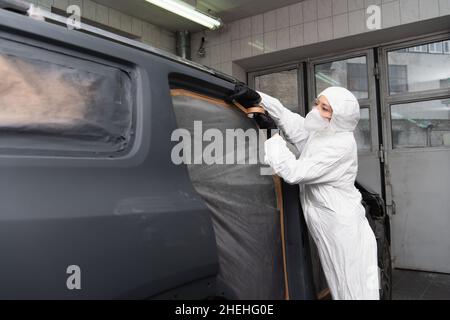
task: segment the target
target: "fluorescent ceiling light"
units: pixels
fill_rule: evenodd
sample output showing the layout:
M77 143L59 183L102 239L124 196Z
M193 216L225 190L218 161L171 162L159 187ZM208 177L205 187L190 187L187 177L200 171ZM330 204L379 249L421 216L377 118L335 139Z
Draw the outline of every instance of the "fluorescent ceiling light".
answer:
M180 0L144 0L146 1L178 15L202 25L210 29L218 29L222 24L221 20L217 18L212 17L209 15L198 10L194 7Z

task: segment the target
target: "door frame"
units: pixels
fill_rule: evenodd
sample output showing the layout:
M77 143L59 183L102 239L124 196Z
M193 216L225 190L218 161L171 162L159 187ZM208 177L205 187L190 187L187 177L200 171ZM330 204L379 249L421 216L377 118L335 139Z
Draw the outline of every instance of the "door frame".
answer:
M379 47L378 54L378 58L380 69L380 95L381 121L382 135L384 143L384 170L385 184L384 186L386 194L385 199L387 212L390 216L396 214L396 205L392 193L392 187L390 177L390 171L389 160L391 152L400 153L412 153L426 151L444 151L450 149L445 147L439 147L393 148L392 143L391 118L390 107L395 104L402 103L407 103L432 100L450 97L450 88L415 92L402 93L389 96L389 79L388 52L415 46L422 45L445 40L450 40L450 32L443 33L435 34L417 39L398 42Z
M361 108L369 107L371 142L371 146L370 150L366 150L358 151L358 156L372 155L379 157L380 143L378 128L377 101L376 90L376 67L373 49L363 49L359 50L350 51L335 55L329 55L315 59L308 60L308 93L310 97L316 97L316 88L315 73L314 69L315 65L331 62L361 57L366 55L368 71L368 87L369 95L367 99L358 99ZM312 106L312 101L309 101L308 110L311 110Z
M305 68L304 64L301 60L300 62L276 66L266 69L252 72L248 73L248 87L255 89L255 78L259 76L280 72L284 71L288 71L293 69L297 69L297 81L298 103L298 108L300 115L304 116L306 113L306 103L305 99L306 93L305 87L306 87L304 72L305 74Z

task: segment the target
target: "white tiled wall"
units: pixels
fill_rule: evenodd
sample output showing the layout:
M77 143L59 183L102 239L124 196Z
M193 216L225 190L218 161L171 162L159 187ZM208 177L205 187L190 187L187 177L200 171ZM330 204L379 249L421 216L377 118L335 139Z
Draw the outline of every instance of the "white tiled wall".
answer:
M419 0L400 0L400 24L404 24L412 22L419 20Z
M49 9L53 6L60 9L65 10L70 5L79 5L82 11L82 16L88 19L104 24L108 26L131 34L140 38L142 42L148 43L154 46L172 53L175 53L175 37L174 33L151 24L147 22L131 16L111 8L98 4L94 1L90 0L31 0L30 2L37 4L42 7ZM249 25L251 29L251 21ZM239 30L237 34L241 34ZM252 35L250 31L248 35Z
M440 16L449 15L450 15L450 0L440 0L439 3L439 10Z
M259 55L265 53L291 48L368 32L366 24L367 16L366 9L371 5L380 5L382 15L382 28L386 28L441 16L450 15L450 0L304 0L295 4L229 23L220 31L209 31L193 34L191 47L193 60L226 72L231 69L234 73L238 68L234 61L244 58ZM202 35L206 37L206 56L202 58L198 57L197 53ZM226 50L226 54L220 53Z
M391 1L393 2L382 3L382 26L383 28L387 28L399 25L401 23L400 18L400 6L399 1Z

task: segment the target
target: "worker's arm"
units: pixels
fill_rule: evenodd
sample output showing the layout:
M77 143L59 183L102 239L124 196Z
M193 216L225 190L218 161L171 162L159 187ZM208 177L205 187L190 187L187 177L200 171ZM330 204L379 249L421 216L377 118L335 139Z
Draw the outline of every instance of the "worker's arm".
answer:
M309 132L304 129L304 118L298 114L291 111L282 105L282 103L277 99L261 92L257 92L262 97L261 104L268 112L270 116L274 119L277 125L283 132L286 138L289 142L293 144L301 151L305 143L309 136Z
M329 183L336 182L342 177L346 169L346 165L336 165L343 162L348 154L348 148L344 145L332 145L325 147L315 154L309 157L304 157L297 160L292 152L288 148L285 142L281 136L276 135L265 142L265 162L271 166L277 175L284 179L288 184L306 184Z

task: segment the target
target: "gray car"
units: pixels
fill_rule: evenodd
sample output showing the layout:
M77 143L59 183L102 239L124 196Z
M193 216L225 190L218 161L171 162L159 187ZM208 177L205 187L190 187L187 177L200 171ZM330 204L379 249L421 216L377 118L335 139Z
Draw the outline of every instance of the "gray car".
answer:
M106 33L95 34L95 29L69 30L58 21L36 21L23 14L27 7L16 1L0 1L0 29L0 177L0 254L0 299L306 299L327 298L326 285L306 229L298 196L298 186L291 186L269 175L259 175L262 164L254 163L234 165L178 164L173 162L174 132L181 128L193 133L192 123L202 120L205 126L224 132L228 129L255 129L255 123L240 110L226 104L225 99L238 83L236 79L145 45ZM370 222L378 239L383 298L390 298L389 222L381 197L358 185L362 193Z

